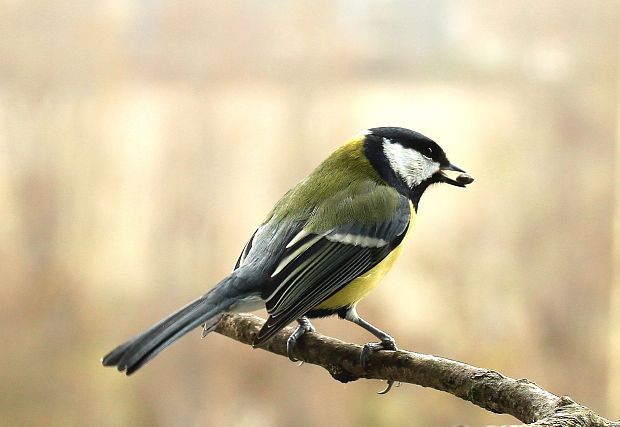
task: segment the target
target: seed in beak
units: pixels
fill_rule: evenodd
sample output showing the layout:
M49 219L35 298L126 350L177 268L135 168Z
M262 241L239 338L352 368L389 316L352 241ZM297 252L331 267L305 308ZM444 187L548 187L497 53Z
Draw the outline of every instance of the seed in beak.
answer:
M462 173L456 177L456 181L460 184L465 185L471 184L474 180L470 175L466 173Z

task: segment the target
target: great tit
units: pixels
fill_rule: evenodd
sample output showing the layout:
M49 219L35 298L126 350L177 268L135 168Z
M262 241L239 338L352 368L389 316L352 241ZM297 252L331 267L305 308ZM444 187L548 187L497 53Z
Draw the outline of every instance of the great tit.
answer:
M231 273L205 294L113 350L102 359L103 366L116 366L118 370L130 375L174 342L198 326L203 326L203 336L214 329L226 312L245 312L266 308L269 317L255 338L254 346L259 346L294 320L299 324L287 341L288 356L293 360L294 343L305 333L315 330L308 319L335 315L359 325L381 341L365 344L361 353L361 362L364 367L371 351L397 349L394 338L358 316L356 304L375 287L390 269L399 255L418 208L421 196L430 185L443 182L462 188L474 180L464 171L450 162L439 145L419 132L397 127L379 127L367 130L337 149L310 174L282 197L244 247ZM461 173L454 178L448 176L446 170Z

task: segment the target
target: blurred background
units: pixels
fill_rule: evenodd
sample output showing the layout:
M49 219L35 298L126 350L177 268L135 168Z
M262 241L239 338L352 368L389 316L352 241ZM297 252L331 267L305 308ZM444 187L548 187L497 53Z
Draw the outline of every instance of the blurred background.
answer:
M407 384L379 397L383 384L375 380L340 384L318 367L301 365L213 334L201 341L199 330L184 338L130 379L100 366L99 359L108 350L210 288L231 269L241 248L277 199L346 139L369 126L396 125L415 129L438 141L453 160L477 179L467 190L446 186L433 188L423 197L413 234L399 263L377 291L358 307L362 316L393 334L402 348L444 356L534 381L551 392L569 396L612 420L620 418L620 158L619 151L620 3L613 1L449 1L445 0L237 1L3 1L0 7L0 319L3 326L0 371L0 425L269 426L439 426L513 423L513 417L492 414L447 394ZM367 333L335 318L315 322L321 332L358 343L371 339Z

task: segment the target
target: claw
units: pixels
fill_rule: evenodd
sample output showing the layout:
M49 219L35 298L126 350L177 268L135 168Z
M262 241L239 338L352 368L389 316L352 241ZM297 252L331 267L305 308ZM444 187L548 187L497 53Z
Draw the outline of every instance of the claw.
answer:
M390 338L377 343L376 342L370 343L365 344L362 349L360 356L360 362L362 366L365 370L368 365L368 360L371 353L376 351L385 350L396 351L398 349L393 338Z
M382 395L386 394L390 391L394 384L394 381L392 380L388 380L385 389L384 389L376 394Z
M379 342L368 343L363 346L360 356L360 362L363 368L367 369L368 365L369 357L372 352L383 350L389 350L394 351L398 350L396 345L394 339L390 338ZM381 395L386 394L392 389L394 384L394 380L388 380L386 387L381 391L377 393Z
M360 363L365 370L368 367L369 357L372 352L377 351L383 349L381 343L366 343L363 347L360 356Z
M378 394L383 395L388 393L392 388L395 382L396 381L391 380L387 380L387 384L385 389L377 393ZM401 383L400 381L396 383L396 387L400 387Z
M299 360L293 356L294 347L295 347L298 337L302 335L303 333L299 334L297 333L300 327L298 327L291 335L287 340L287 357L293 362L298 362Z
M290 360L294 362L300 361L292 355L296 344L299 338L304 334L308 332L315 332L316 330L307 318L301 318L297 320L299 324L287 340L287 355ZM302 366L303 362L302 360L298 366Z

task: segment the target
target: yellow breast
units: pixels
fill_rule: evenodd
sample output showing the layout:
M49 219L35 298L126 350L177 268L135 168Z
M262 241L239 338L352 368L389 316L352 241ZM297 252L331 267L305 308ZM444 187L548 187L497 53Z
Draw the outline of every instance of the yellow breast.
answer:
M388 255L377 265L363 275L355 279L342 289L315 308L319 309L336 309L349 306L354 306L379 284L379 283L390 270L400 254L410 232L415 214L415 210L411 206L411 220L406 234L402 242Z

